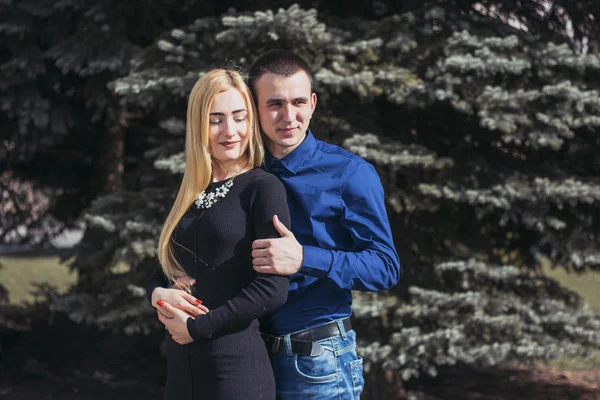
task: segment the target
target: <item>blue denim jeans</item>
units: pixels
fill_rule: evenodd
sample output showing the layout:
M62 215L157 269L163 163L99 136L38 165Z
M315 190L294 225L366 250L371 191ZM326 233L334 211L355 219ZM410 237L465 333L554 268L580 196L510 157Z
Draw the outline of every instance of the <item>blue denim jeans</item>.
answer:
M363 369L363 360L356 354L356 335L354 331L345 331L342 324L338 321L341 333L343 334L319 341L322 351L316 356L297 355L291 352L290 334L284 336L286 352L271 357L271 363L274 373L276 382L277 400L316 399L337 399L342 400L359 399L364 386Z

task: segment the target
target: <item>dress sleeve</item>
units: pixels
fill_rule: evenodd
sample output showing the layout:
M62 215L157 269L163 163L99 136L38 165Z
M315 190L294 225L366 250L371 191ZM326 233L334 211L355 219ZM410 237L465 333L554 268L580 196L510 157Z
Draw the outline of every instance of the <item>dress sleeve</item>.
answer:
M149 278L146 283L146 297L151 304L152 293L157 287L161 287L166 288L168 285L168 280L164 274L159 263L154 269L153 273Z
M289 277L269 274L254 273L254 277L247 286L225 304L202 315L187 320L187 327L191 337L195 340L209 339L222 332L246 326L253 320L273 312L287 300ZM282 183L273 175L262 176L255 183L255 189L250 211L255 239L275 238L280 237L272 222L273 215L277 215L280 220L286 227L290 228L290 217L285 189Z

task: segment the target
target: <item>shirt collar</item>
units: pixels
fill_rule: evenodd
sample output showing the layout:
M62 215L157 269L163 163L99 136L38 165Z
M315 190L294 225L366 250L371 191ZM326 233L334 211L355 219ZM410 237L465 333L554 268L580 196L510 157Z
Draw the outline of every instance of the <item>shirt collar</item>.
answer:
M279 160L282 166L295 175L306 159L314 152L317 142L310 130L307 130L306 136L299 146ZM265 165L268 171L270 170L277 159L272 155L268 149L265 150Z

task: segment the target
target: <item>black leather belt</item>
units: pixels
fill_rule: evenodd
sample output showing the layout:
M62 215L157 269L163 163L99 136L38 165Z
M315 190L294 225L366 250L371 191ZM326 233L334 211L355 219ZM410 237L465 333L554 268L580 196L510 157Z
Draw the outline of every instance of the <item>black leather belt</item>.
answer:
M290 337L292 353L303 355L316 356L322 353L323 349L317 342L321 340L341 335L337 322L333 321L323 325L292 334ZM283 336L278 336L262 333L261 335L265 343L270 354L274 355L285 352L285 344ZM352 329L349 317L341 321L346 332Z

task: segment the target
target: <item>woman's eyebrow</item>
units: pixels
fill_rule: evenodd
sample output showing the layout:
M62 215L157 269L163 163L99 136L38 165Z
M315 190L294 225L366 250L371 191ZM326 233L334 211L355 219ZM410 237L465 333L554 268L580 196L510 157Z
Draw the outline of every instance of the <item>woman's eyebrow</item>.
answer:
M233 111L232 114L234 114L247 111L246 109L238 109ZM209 114L211 115L215 115L220 116L226 115L222 112L213 112Z

